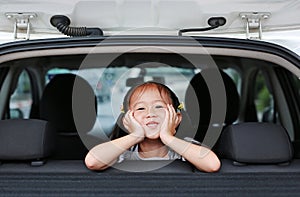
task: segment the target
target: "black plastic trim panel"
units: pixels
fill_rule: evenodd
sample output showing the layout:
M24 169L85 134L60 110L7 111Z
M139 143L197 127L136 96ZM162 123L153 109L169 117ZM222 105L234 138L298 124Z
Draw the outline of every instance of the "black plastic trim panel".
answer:
M165 36L115 36L113 37L99 37L77 38L64 38L46 39L23 41L13 42L0 45L0 55L2 55L16 52L36 50L60 48L89 47L93 47L98 45L109 46L131 46L194 46L198 46L209 47L237 49L249 50L254 51L264 52L276 55L281 57L289 61L294 64L300 69L300 57L295 53L279 45L262 41L228 38L195 37L191 37Z

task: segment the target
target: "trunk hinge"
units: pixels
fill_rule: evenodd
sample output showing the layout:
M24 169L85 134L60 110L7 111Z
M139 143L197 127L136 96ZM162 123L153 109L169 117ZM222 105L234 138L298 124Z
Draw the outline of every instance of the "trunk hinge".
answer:
M30 20L36 18L37 16L37 14L35 13L23 12L25 13L17 13L11 12L9 13L5 13L7 19L14 20L14 30L13 28L14 39L24 39L28 40L30 37L30 29L31 23L30 25ZM26 37L19 37L18 34L19 34L18 31L26 32Z
M244 13L240 13L240 15L241 19L245 21L246 35L247 39L257 39L261 40L262 38L262 20L265 20L269 18L271 14L267 12L242 12ZM251 36L251 34L256 34L256 36Z

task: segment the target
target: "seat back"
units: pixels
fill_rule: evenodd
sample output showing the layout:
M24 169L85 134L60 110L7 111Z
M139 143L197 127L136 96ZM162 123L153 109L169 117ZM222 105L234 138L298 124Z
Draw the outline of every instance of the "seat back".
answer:
M45 159L50 156L53 152L55 145L56 132L49 122L41 120L31 119L10 119L6 120L0 120L0 161L31 161L33 165L42 165Z
M95 94L92 88L87 81L80 77L73 74L58 74L48 83L44 90L40 104L40 118L50 122L57 128L58 134L57 145L54 158L59 159L83 159L88 151L85 145L82 141L79 134L79 129L81 135L85 135L93 128L96 118L97 103ZM74 88L75 81L76 79L76 89ZM76 95L73 93L76 92Z
M287 132L282 126L276 124L270 123L247 122L233 125L229 125L229 126L225 128L220 137L218 145L215 151L222 158L228 159L232 160L235 164L272 164L285 163L290 161L293 157L293 147Z
M212 100L210 95L210 91L206 82L205 78L214 79L218 77L215 75L220 73L223 80L226 94L226 114L224 124L227 125L231 124L236 121L238 116L239 110L239 104L240 100L239 95L234 82L226 73L219 69L205 69L200 72L193 77L188 86L185 97L186 111L191 120L192 123L197 130L197 134L193 137L198 141L202 142L207 132L207 130L210 124L212 111Z

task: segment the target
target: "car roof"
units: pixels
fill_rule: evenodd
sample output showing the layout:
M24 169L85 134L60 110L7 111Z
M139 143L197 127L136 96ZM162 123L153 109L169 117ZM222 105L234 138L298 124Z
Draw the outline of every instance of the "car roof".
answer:
M105 31L114 33L128 30L145 31L149 30L163 33L172 31L176 34L179 29L201 27L206 27L209 18L222 16L226 18L226 24L220 28L215 30L214 33L220 33L244 32L245 28L245 23L244 18L247 13L255 14L264 13L263 23L265 31L270 31L288 29L299 29L300 25L300 16L298 12L300 5L300 1L290 0L275 0L270 1L252 0L247 1L239 0L212 0L208 1L194 0L183 0L179 1L171 0L145 0L141 1L135 0L73 0L63 1L55 0L51 1L43 0L11 0L3 3L0 8L1 20L0 30L11 30L14 20L10 20L9 14L18 13L31 13L34 15L31 19L32 31L41 32L56 32L55 28L49 22L51 17L56 14L65 15L69 17L73 26L86 26L99 27Z
M30 39L27 30L31 38L35 38L64 37L51 23L51 18L55 15L64 15L70 19L70 26L75 27L91 27L100 28L107 36L116 35L179 35L179 30L193 28L203 28L210 27L209 20L213 18L225 18L225 24L209 31L198 31L190 33L185 33L185 35L197 35L262 39L260 35L259 24L263 33L263 40L278 43L300 53L299 45L300 41L300 16L298 12L300 5L300 1L294 0L250 0L246 1L240 0L212 0L208 1L196 0L113 0L71 0L63 1L55 0L51 1L45 0L12 0L2 2L0 8L0 32L1 38L0 43L15 39ZM247 35L247 25L249 31Z

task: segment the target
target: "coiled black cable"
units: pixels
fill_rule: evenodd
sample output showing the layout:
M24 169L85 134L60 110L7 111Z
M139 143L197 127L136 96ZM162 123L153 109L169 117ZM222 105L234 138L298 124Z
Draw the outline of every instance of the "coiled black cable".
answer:
M99 28L95 28L77 27L71 27L69 26L71 22L69 18L63 15L54 15L56 16L52 16L50 21L53 26L57 28L60 32L66 35L75 37L90 36L101 36L103 35L103 31Z

